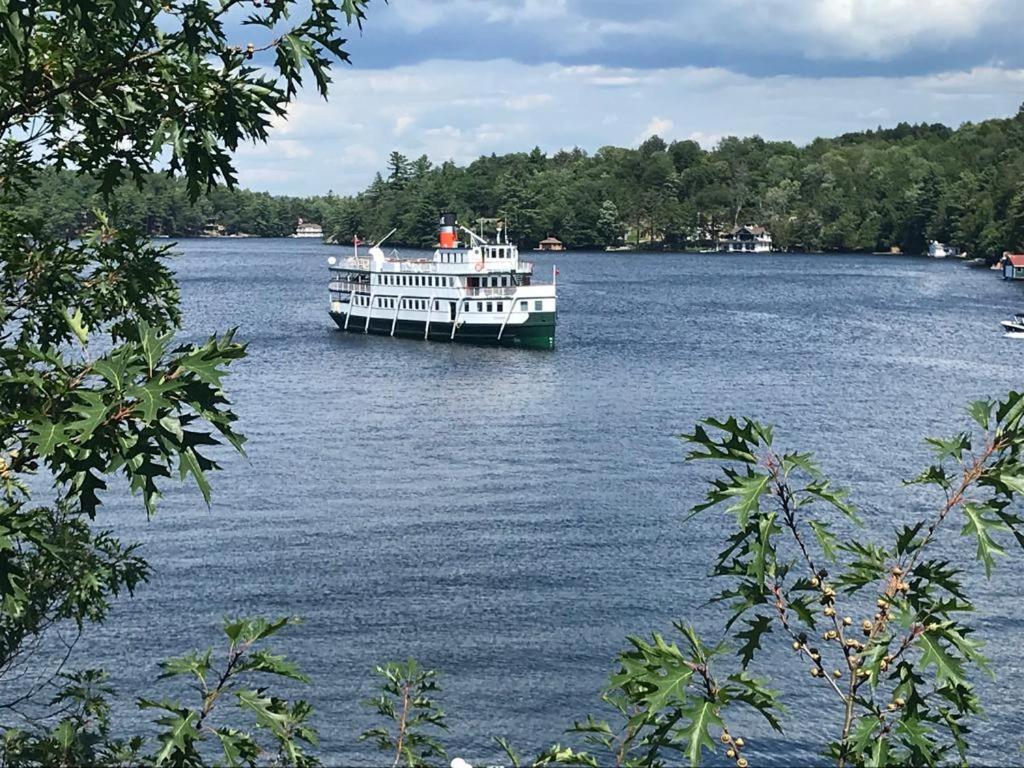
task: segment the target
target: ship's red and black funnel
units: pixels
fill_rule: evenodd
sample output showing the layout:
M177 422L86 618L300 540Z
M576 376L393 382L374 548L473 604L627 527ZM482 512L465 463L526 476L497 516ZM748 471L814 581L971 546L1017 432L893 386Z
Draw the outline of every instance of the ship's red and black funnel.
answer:
M456 248L458 244L456 228L456 219L455 215L451 213L443 212L440 217L439 230L439 243L441 248Z

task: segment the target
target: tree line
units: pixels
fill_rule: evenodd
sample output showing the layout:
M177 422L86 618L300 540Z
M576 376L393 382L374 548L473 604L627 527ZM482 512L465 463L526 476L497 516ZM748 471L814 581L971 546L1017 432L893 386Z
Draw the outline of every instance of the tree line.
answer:
M930 239L955 244L973 255L993 259L1024 244L1024 108L1013 117L965 124L955 130L942 124L907 124L817 139L805 146L753 137L727 137L709 151L690 140L667 142L655 135L636 148L604 147L591 154L579 148L547 154L536 148L529 152L484 156L463 167L447 161L435 166L425 155L414 160L392 151L387 166L364 191L352 196L326 195L302 198L216 187L191 204L183 182L156 175L143 186L123 185L113 197L113 221L138 226L150 234L197 235L217 223L227 232L270 237L291 235L299 218L323 224L327 236L339 242L378 238L395 227L392 244L429 247L436 243L436 217L439 210L452 210L468 225L482 218L505 220L511 238L528 247L551 235L576 248L632 247L677 249L707 246L735 225L764 224L780 249L924 252ZM98 201L98 181L53 171L36 187L33 202L55 230L66 234L84 226Z

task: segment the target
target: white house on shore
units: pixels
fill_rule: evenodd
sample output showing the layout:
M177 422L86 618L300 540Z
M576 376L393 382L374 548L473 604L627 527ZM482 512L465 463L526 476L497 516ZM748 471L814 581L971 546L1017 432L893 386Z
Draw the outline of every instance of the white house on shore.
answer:
M770 234L763 226L749 225L734 227L731 231L723 232L719 237L718 250L723 252L766 253L772 251L772 239Z
M323 230L320 224L306 222L300 217L297 224L296 230L292 237L299 238L323 238Z

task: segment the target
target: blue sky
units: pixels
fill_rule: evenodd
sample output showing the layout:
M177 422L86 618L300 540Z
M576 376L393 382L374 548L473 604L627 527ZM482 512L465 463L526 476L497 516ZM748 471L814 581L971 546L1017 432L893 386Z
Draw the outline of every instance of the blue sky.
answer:
M351 66L338 66L330 102L325 104L310 89L302 93L285 120L277 122L269 145L242 148L237 157L241 184L282 194L353 193L365 187L393 151L464 163L483 153L580 147L590 151L609 144L631 147L655 132L667 139L695 139L708 148L724 135L754 135L797 142L902 121L959 123L1013 114L1024 99L1024 52L1018 33L1024 23L1024 0L451 0L394 0L372 3L363 33L353 30Z

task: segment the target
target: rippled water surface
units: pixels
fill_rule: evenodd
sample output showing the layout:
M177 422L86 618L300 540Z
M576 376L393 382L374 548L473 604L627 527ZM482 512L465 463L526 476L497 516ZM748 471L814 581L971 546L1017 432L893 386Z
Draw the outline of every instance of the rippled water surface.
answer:
M170 490L155 519L148 523L137 501L111 500L100 520L140 542L156 571L152 582L118 607L111 625L88 635L82 658L109 666L122 693L152 695L158 659L215 641L220 618L241 613L297 614L306 622L280 642L316 679L310 690L327 762L380 762L356 737L369 721L357 702L371 693L369 671L376 662L411 656L442 671L454 753L483 763L499 759L489 737L504 734L528 753L563 737L562 729L591 710L626 634L661 629L682 618L710 630L721 614L705 604L716 587L705 577L728 522L714 515L681 523L714 467L683 465L676 435L706 415L749 414L774 422L786 445L814 450L836 481L851 486L870 528L883 531L935 503L898 486L928 459L920 437L959 428L966 401L1019 386L1023 343L1002 339L997 322L1024 305L1022 287L958 263L899 257L786 255L739 256L558 253L560 304L556 351L541 352L448 345L338 332L327 316L325 258L340 249L289 240L182 241L177 261L189 339L236 325L250 352L228 384L249 441L247 459L227 457L208 511L195 490ZM1020 566L1001 570L989 583L973 568L973 587L989 606L980 623L1002 683L981 683L990 718L975 734L979 759L999 759L1001 733L1019 733L1024 723L1017 700L999 693L1021 685ZM794 674L772 676L793 711L788 739L778 742L753 718L739 722L761 763L807 762L834 720L817 714L829 703L827 690L791 666ZM540 274L550 270L551 254L536 255ZM765 661L790 663L781 651Z

